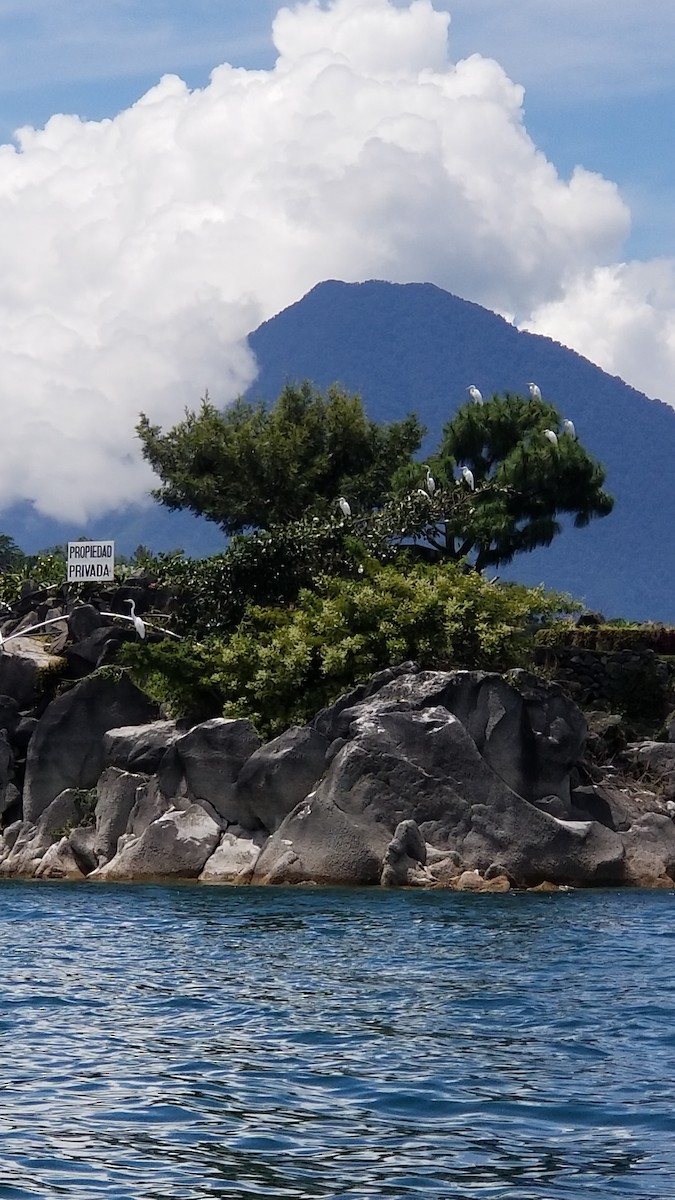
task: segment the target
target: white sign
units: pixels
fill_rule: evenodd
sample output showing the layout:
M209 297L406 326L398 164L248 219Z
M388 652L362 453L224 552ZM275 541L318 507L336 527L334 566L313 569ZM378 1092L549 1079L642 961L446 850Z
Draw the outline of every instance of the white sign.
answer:
M114 577L114 541L77 541L68 543L67 566L67 582L83 582L87 581L98 582L112 581Z

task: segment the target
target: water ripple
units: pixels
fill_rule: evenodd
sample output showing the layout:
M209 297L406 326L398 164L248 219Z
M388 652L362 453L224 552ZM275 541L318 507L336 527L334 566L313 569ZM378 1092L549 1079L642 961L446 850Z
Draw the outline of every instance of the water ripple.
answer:
M0 1200L256 1200L260 1198L368 1200L593 1200L671 1200L675 1192L674 1106L675 1004L669 953L675 932L675 897L668 893L602 891L544 895L468 896L455 894L305 889L202 889L195 887L98 887L7 882L0 885Z

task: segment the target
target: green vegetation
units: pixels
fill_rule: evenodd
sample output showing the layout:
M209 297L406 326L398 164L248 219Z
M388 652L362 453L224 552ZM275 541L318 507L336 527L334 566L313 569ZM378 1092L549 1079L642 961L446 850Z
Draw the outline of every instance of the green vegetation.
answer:
M517 585L491 585L480 575L448 562L435 568L419 563L405 568L370 561L357 580L326 576L316 579L313 589L303 589L294 604L274 607L250 606L229 639L211 639L205 647L169 644L129 644L122 648L119 661L128 666L135 681L174 714L202 718L219 714L250 717L263 733L270 736L293 724L306 722L322 707L381 668L413 658L426 668L477 667L499 670L527 663L531 629L539 623L573 607L566 598Z

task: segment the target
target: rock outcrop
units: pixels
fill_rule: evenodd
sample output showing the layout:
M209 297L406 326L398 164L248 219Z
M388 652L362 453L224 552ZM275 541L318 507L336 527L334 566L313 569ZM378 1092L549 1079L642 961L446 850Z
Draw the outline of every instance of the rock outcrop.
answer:
M264 745L247 720L219 718L185 728L164 719L122 671L105 671L86 677L47 705L37 719L15 696L0 697L0 815L7 822L0 838L0 874L51 879L131 880L198 879L203 883L328 884L444 888L474 892L581 885L670 886L675 878L675 803L666 801L674 767L672 743L638 743L624 748L635 769L657 775L665 789L659 796L582 768L587 729L583 714L558 686L525 672L425 671L406 665L382 672L320 713L308 726L291 729ZM106 631L100 613L81 609L76 619L82 644Z

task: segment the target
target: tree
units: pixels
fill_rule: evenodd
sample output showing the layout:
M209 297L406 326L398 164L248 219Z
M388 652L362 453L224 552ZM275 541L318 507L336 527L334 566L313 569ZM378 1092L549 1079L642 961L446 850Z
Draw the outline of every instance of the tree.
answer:
M567 432L557 408L543 400L525 399L517 395L495 396L484 404L468 404L446 425L438 452L430 462L440 487L431 505L424 506L427 540L438 556L458 561L469 556L478 570L509 561L518 553L551 543L562 527L559 517L568 514L576 527L584 527L594 518L610 514L615 501L603 488L605 469L584 448L572 431ZM473 478L473 491L463 479L454 478L458 466L469 467Z
M19 568L25 559L24 553L12 537L6 534L0 534L0 572L3 573L16 570Z
M386 426L367 419L360 397L333 386L324 397L307 382L299 386L288 385L272 408L239 400L222 413L205 397L198 412L188 410L183 421L165 433L142 413L137 429L144 456L163 482L153 495L172 510L186 508L219 524L228 535L252 528L266 529L300 519L309 511L326 516L343 492L361 509L373 509L389 491L393 477L419 447L424 430L415 416Z

